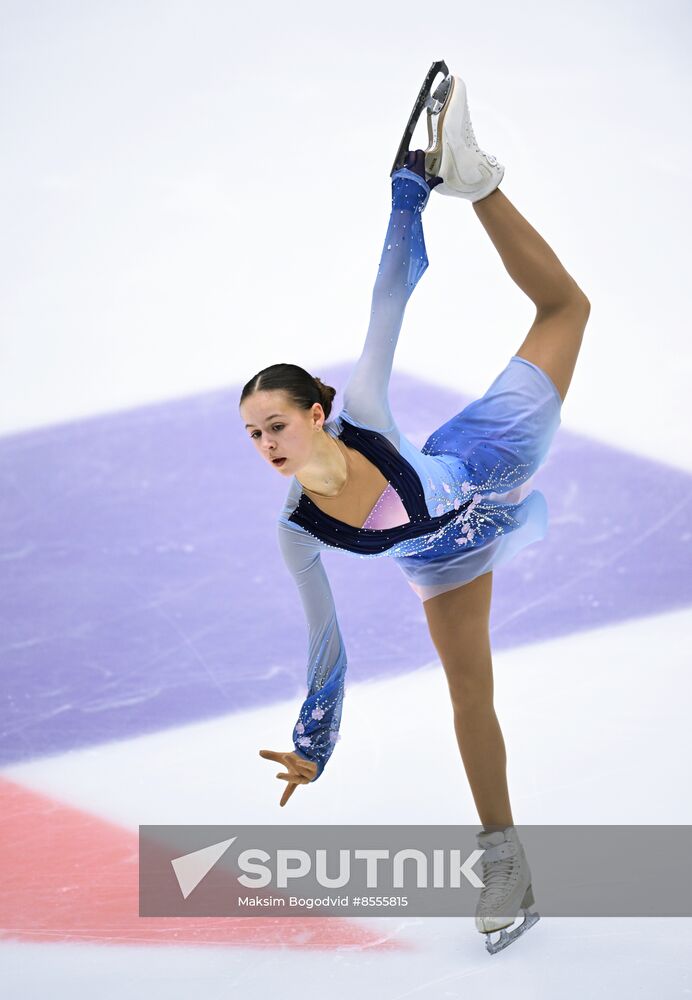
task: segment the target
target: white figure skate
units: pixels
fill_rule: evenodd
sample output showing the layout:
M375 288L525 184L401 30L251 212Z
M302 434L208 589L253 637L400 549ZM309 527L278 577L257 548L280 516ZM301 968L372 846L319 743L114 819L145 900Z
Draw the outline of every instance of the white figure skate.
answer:
M540 916L536 911L528 912L534 903L530 871L521 842L513 825L502 830L491 833L482 832L476 835L479 848L485 850L481 859L483 887L476 911L475 920L478 931L486 935L486 948L492 954L504 949L539 920ZM523 922L508 932L504 929L515 923L520 911L524 918ZM492 940L491 933L500 931L499 939Z
M505 167L492 155L479 148L469 115L466 86L460 77L449 74L432 93L427 106L427 121L429 144L425 152L425 168L427 173L442 177L443 182L433 189L444 195L459 197L475 202L486 197L497 188L504 175Z

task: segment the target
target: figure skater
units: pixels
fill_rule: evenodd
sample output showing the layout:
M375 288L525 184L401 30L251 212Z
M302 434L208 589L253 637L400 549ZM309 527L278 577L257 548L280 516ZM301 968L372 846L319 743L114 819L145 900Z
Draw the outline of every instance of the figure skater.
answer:
M285 767L276 777L287 782L279 804L284 806L297 787L319 779L339 737L347 658L330 587L320 556L322 549L335 548L361 558L393 557L423 605L431 637L446 673L459 749L483 830L479 836L485 883L475 920L491 952L513 939L502 930L501 943L491 946L490 932L510 926L520 908L525 917L519 933L539 917L525 911L533 902L529 868L514 825L507 784L505 745L493 704L493 679L489 624L493 571L525 546L545 536L548 506L541 492L531 488L531 478L546 458L575 367L590 309L589 300L546 242L498 187L506 168L477 145L469 115L465 83L449 73L427 103L430 146L406 154L405 165L392 172L392 208L373 292L370 320L362 353L346 383L340 415L330 419L335 390L296 365L279 363L258 372L243 388L239 406L242 421L260 457L291 483L278 523L279 548L300 592L308 629L307 695L292 734L293 751L260 750L260 755ZM428 264L421 217L432 191L469 200L510 276L535 305L537 313L526 337L485 393L433 432L420 450L399 431L388 402L388 382L407 301Z

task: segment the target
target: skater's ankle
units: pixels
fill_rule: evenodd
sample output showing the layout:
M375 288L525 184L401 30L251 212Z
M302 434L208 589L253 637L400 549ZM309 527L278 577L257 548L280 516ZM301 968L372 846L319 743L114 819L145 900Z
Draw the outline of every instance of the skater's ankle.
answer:
M509 821L502 824L484 824L483 827L482 833L486 834L491 833L503 831L509 827L514 825L513 821Z

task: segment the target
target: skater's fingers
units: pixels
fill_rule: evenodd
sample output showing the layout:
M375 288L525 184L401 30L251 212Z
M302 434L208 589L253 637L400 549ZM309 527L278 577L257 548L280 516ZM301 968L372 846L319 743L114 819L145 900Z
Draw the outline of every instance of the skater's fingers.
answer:
M315 762L308 760L299 754L294 752L288 755L286 762L287 766L293 768L298 773L311 777L315 776L317 769L317 765Z
M416 150L416 158L417 156L414 166L410 167L425 180L431 190L439 184L443 183L443 178L431 174L427 175L425 167L425 155L423 150Z
M413 151L408 151L406 159L406 166L425 180L431 190L442 182L443 178L432 175L426 178L425 163L425 152L420 149Z
M298 784L293 783L289 783L286 788L284 792L280 801L280 806L284 806L291 796L295 790Z
M317 765L313 762L304 761L295 765L298 772L309 777L313 777L316 773L317 769Z
M313 780L316 775L316 771L294 771L294 779L299 778L305 782L309 782Z
M304 776L297 772L293 772L289 773L285 772L279 772L275 777L295 783L307 783L310 779L306 776Z
M314 779L317 773L317 764L304 758L292 751L280 752L263 749L258 752L263 758L278 762L288 769L288 773L277 774L277 777L283 777L286 781L289 777L293 782L300 778L300 783L306 783Z
M295 783L308 783L309 777L301 773L296 771L292 771L290 775L290 780Z
M416 173L424 179L425 179L425 153L421 148L414 151L408 151L406 158L406 167Z
M259 753L263 758L268 759L282 763L286 763L287 753L268 750L260 750Z

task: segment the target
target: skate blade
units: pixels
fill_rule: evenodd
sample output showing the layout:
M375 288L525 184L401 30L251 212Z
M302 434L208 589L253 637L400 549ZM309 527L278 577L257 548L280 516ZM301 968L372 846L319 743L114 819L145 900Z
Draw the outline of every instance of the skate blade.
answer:
M450 75L446 64L442 59L433 63L426 76L415 102L396 155L393 166L390 172L390 176L397 170L405 166L406 156L409 150L409 144L418 121L423 110L431 107L431 91L434 80L438 73L442 73L446 77Z
M530 929L540 918L539 912L528 912L524 911L524 920L519 926L514 928L509 932L504 928L495 932L487 932L486 941L486 949L491 954L495 954L509 946L511 944L526 931ZM490 938L492 933L499 933L499 938L494 941Z
M451 103L451 99L455 88L454 76L448 75L438 86L427 102L427 121L428 145L425 151L425 171L430 175L439 176L441 168L443 149L443 127L445 118Z

